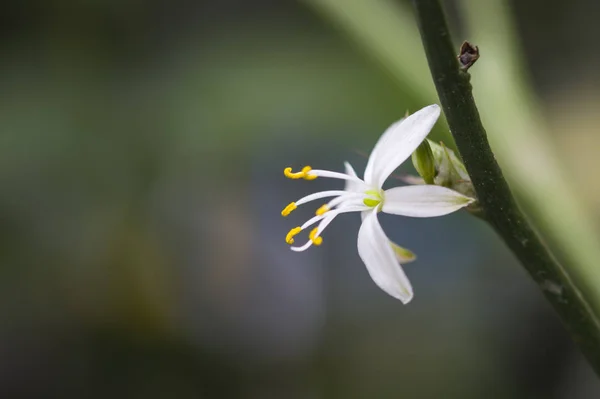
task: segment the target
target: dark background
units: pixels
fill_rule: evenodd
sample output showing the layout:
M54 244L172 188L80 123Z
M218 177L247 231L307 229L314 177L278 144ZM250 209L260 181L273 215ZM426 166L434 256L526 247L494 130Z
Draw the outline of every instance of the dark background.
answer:
M330 188L336 181L295 182L282 178L283 167L303 165L341 171L345 159L362 173L368 152L381 132L394 120L425 105L338 29L304 3L274 1L108 0L8 0L0 4L0 368L0 397L167 398L592 398L600 396L600 385L533 283L488 226L463 212L437 219L382 218L388 236L418 253L418 262L405 266L416 295L407 307L381 292L369 278L356 252L357 215L342 215L326 232L323 245L300 254L288 251L284 233L312 214L312 209L298 210L286 220L279 213L287 203L313 191ZM553 1L512 1L530 78L549 127L547 139L557 148L573 185L593 212L590 216L598 226L600 206L598 107L600 103L599 2L593 0ZM465 35L458 10L447 2L456 31ZM433 136L444 137L444 124L438 124Z

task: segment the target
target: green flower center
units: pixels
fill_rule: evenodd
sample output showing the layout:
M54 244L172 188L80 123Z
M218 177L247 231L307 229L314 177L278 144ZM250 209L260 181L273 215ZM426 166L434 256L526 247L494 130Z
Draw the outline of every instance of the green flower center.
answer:
M383 202L382 194L380 191L374 190L369 190L365 192L365 194L374 197L376 198L366 198L362 201L366 206L374 208Z

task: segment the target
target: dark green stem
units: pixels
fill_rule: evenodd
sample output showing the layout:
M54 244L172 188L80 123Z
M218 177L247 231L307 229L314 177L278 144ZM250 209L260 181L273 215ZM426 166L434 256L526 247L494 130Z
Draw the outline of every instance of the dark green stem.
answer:
M469 74L460 69L442 8L438 0L413 0L420 31L432 76L448 123L473 184L486 219L510 248L540 288L557 313L573 339L600 376L600 321L580 288L563 267L550 253L516 203L491 150L472 93Z

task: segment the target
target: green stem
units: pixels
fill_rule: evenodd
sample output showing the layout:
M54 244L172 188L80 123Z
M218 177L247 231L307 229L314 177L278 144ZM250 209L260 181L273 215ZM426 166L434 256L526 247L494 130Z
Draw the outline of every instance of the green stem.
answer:
M555 310L572 337L598 374L600 375L600 321L579 287L570 276L567 271L549 252L517 205L490 148L472 93L469 74L460 69L442 8L438 0L413 0L420 31L433 80L451 131L476 191L481 206L489 222L524 266Z

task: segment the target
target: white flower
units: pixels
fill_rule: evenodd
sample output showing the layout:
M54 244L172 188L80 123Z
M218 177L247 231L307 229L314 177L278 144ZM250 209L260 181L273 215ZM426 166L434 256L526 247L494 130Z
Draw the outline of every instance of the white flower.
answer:
M295 251L304 251L312 245L320 245L323 241L321 235L327 226L340 214L350 212L361 212L362 224L358 233L358 252L374 282L388 294L407 304L412 298L413 293L411 285L397 259L402 260L402 248L389 241L378 220L378 212L414 217L432 217L446 215L468 205L474 200L448 188L432 185L422 185L399 187L383 190L382 185L392 172L405 161L427 136L440 114L440 106L433 104L393 124L385 131L376 144L368 160L363 179L358 177L350 164L345 163L346 174L323 170L315 170L307 166L301 172L293 173L291 168L285 168L284 173L287 178L312 180L318 177L324 177L346 180L345 189L319 192L309 195L289 204L282 212L283 217L289 215L296 207L318 199L335 197L318 209L315 216L299 227L294 228L286 235L286 243L293 244L295 235L313 225L319 223L309 234L309 239L305 245L290 247Z

